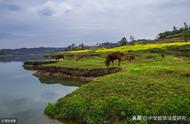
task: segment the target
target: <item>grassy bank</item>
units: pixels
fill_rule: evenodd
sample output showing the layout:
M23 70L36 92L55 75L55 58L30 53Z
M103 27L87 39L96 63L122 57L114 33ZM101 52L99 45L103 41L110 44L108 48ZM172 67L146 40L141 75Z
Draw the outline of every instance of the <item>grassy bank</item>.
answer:
M45 65L51 67L53 66L56 67L62 67L75 68L88 69L101 68L105 68L104 62L105 60L105 58L99 57L95 57L90 58L87 58L76 61L75 59L65 59L61 61L59 61L56 63Z
M134 62L130 63L124 60L121 67L124 69L120 72L116 73L97 78L96 80L82 86L78 89L72 93L60 99L54 104L50 104L46 107L45 112L47 115L53 118L62 120L66 119L79 120L86 123L91 124L114 123L123 123L127 120L131 123L138 123L130 121L132 115L172 115L185 116L190 117L190 57L185 57L182 55L188 56L190 52L181 50L182 56L174 54L167 54L165 58L160 57L160 53L156 53L157 48L154 52L150 51L138 51L134 53L136 55L136 59ZM58 66L66 65L67 66L89 67L93 68L97 66L102 67L103 58L96 59L91 57L86 63L74 62L67 60L69 62L59 62ZM175 50L185 47L175 46L174 52L179 52ZM185 49L190 48L186 46ZM168 53L172 53L169 50Z
M42 65L49 64L56 63L56 61L25 61L23 65L24 68L28 70L35 70L39 69Z
M32 65L33 68L37 70L38 71L34 73L34 75L40 78L52 78L68 80L78 80L84 82L88 82L93 80L101 76L119 72L120 70L121 72L122 68L116 66L107 68L104 64L104 62L105 58L99 57L95 57L91 58L87 58L79 60L71 59L66 59L54 62L55 63L48 63L42 64L36 67L35 65L39 63L38 62L33 64ZM26 68L26 65L25 66Z

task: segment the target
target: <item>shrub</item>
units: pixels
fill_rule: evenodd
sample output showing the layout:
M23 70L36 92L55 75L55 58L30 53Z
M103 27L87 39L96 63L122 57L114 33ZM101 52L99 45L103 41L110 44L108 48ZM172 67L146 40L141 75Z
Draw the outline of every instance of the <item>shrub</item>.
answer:
M59 116L63 119L63 118L70 119L74 119L74 120L82 118L84 114L84 110L86 106L85 107L86 103L86 99L84 97L80 96L71 96L73 97L68 97L68 99L61 101L60 100L61 106L59 106L60 110Z
M108 104L108 109L109 107L108 113L109 111L108 115L111 116L116 116L113 118L121 118L119 117L123 118L125 116L126 118L126 116L134 114L136 110L135 110L136 108L131 100L128 100L130 99L120 97L112 96L113 97L108 97L106 100L106 101Z
M54 118L58 111L58 109L56 105L52 103L48 103L48 104L44 111L46 115L47 115L52 118Z
M120 114L121 117L126 117L126 114L123 110Z
M89 108L88 107L86 112L88 113L85 114L84 121L89 124L102 124L104 121L106 116L105 111L107 107L106 108L106 104L104 100L96 99L98 100L94 100L90 103Z

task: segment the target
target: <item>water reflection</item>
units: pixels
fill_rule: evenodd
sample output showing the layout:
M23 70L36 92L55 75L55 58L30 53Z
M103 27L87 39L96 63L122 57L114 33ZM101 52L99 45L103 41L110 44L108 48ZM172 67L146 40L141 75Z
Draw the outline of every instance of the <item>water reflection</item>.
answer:
M40 80L32 75L33 71L28 71L23 69L22 66L23 63L19 62L12 62L8 63L0 63L0 118L3 117L14 117L18 118L18 120L19 124L47 124L45 123L52 124L57 124L61 123L54 120L49 119L44 115L43 111L46 105L50 102L55 102L60 98L70 93L76 89L78 87L75 85L65 85L63 81L61 83L54 80L52 83L51 80L45 81L46 83L44 83L44 79L40 79ZM47 85L47 83L50 84L52 85Z
M39 81L44 84L58 84L56 83L66 86L77 86L78 87L88 82L83 82L71 80L56 79L54 78L47 78L39 77Z

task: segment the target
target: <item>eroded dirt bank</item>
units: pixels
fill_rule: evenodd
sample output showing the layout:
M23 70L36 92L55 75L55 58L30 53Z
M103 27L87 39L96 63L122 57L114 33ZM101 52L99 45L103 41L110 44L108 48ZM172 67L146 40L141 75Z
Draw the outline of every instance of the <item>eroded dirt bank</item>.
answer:
M42 67L44 66L40 67L38 71L35 73L34 74L35 76L40 77L51 77L59 79L69 79L73 80L88 81L94 80L95 78L101 76L118 72L122 70L123 69L119 67L105 68L89 69L70 68L62 67Z
M24 61L23 67L28 70L36 70L40 69L41 66L45 64L49 64L56 63L56 61L26 61L25 63Z

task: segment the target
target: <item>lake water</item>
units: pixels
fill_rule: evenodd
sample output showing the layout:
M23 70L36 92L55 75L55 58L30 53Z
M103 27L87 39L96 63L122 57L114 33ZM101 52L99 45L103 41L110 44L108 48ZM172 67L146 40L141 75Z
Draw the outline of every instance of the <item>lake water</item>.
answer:
M69 93L73 91L78 87L74 86L66 86L59 84L54 84L55 82L47 84L45 83L41 83L39 79L36 77L32 75L32 71L25 70L22 66L23 62L15 62L1 63L0 61L0 118L17 118L18 120L18 124L59 124L59 122L53 120L47 119L49 118L45 116L43 112L45 107L48 103L49 102L56 102L57 99L64 96Z

